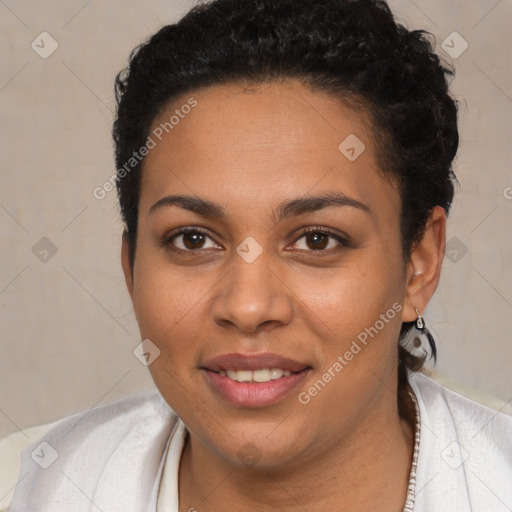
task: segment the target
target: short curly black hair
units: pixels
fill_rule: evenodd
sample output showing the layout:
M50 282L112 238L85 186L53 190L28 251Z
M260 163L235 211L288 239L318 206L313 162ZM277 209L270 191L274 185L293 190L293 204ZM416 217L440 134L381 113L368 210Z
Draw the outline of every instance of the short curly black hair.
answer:
M168 104L199 88L228 83L258 83L294 79L316 90L330 93L348 105L368 113L374 124L381 169L397 184L401 199L401 239L404 258L408 258L413 245L422 238L432 207L440 205L448 215L453 198L455 177L451 165L458 149L457 103L449 94L448 85L453 69L434 52L428 33L420 30L409 30L396 22L386 2L382 0L214 0L194 7L177 23L165 26L131 53L129 66L118 74L115 84L117 115L113 127L119 201L128 239L132 269L135 256L138 207L143 160L129 173L120 171L136 150L145 144L153 121ZM399 358L402 377L406 368L419 371L425 359L415 357L399 343ZM402 342L414 323L404 321L400 335Z

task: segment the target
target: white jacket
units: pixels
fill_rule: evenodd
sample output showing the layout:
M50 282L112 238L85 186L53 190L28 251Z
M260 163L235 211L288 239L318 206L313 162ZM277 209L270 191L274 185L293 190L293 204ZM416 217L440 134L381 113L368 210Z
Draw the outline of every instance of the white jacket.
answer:
M155 389L63 419L46 435L23 452L19 481L8 512L153 512L164 510L161 504L165 494L165 511L178 512L177 477L185 429L184 425ZM410 374L410 382L418 401L421 420L421 433L416 480L415 512L512 512L512 417L498 412L460 396L421 374ZM159 491L164 464L166 485Z

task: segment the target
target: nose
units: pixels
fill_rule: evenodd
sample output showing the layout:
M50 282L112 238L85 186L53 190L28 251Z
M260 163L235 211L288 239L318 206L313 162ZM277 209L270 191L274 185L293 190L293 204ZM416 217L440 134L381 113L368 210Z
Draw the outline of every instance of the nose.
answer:
M219 282L219 288L212 301L211 311L215 322L222 327L236 328L245 333L254 333L267 328L287 325L291 321L293 313L293 293L275 269L271 268L270 258L266 256L265 251L254 261L249 263L235 253L232 258L232 265L226 276Z

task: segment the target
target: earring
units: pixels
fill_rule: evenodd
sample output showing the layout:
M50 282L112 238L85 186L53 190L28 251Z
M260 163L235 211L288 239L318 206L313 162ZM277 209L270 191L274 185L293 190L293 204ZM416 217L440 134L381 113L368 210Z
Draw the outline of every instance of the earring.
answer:
M424 320L422 316L415 306L415 310L418 316L415 322L415 326L418 331L426 336L428 340L431 350L431 354L435 362L437 359L437 351L435 341L432 335L426 326Z
M417 316L417 320L416 318L415 325L416 329L423 333L423 332L425 328L425 324L422 316L416 307L413 309L415 309Z

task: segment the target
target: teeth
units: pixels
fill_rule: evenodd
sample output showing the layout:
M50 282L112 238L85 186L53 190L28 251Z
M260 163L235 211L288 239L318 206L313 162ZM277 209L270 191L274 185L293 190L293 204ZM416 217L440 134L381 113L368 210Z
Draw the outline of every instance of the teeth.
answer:
M253 371L249 370L223 370L219 371L219 375L226 376L232 380L240 382L256 382L260 383L278 379L282 377L291 375L291 371L278 368L265 368Z
M252 381L253 373L252 371L248 370L238 370L237 373L236 380L239 382L248 382Z
M270 370L270 378L272 379L276 379L281 378L284 374L284 370L276 368L274 368Z
M253 373L252 378L255 382L267 382L271 379L270 374L270 370L268 369L262 369L260 370L256 370L251 373Z

